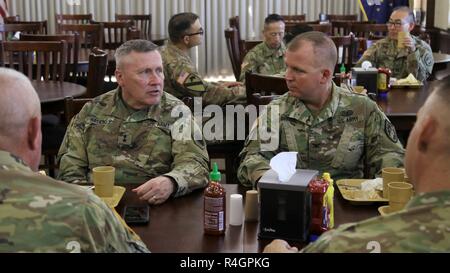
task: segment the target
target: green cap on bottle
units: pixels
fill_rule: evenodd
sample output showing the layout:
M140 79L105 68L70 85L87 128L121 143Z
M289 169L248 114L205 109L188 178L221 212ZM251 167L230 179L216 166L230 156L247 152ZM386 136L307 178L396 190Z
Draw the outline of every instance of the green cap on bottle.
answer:
M220 182L221 180L221 174L218 170L218 166L216 162L213 163L213 169L211 173L210 171L210 180L212 181L216 181Z
M342 63L340 68L340 72L343 73L347 72L346 71L346 69L344 63Z

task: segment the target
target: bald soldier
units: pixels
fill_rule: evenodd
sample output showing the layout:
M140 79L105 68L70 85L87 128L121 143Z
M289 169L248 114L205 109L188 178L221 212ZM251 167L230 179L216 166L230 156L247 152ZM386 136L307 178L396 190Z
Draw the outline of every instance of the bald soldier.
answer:
M208 156L201 131L194 121L189 110L182 101L163 91L164 76L161 57L155 44L145 40L130 40L121 45L115 52L116 66L115 74L119 87L95 98L92 102L85 105L78 115L74 117L69 125L58 155L60 163L59 178L68 182L89 182L91 170L96 166L109 165L116 167L116 184L136 184L137 188L133 190L141 199L153 204L159 204L166 201L169 197L178 197L189 193L195 189L204 187L208 181ZM188 128L187 135L180 134L179 128Z
M336 229L326 232L315 242L304 248L301 252L369 252L375 250L381 252L450 252L450 163L450 122L448 118L450 114L450 77L446 77L439 86L438 84L417 115L417 120L413 128L408 141L405 160L406 170L417 194L406 206L404 210L384 216L369 219L361 222L343 225ZM265 252L297 252L296 248L291 246L283 240L275 240L265 248Z
M388 37L384 38L377 42L365 51L361 59L357 62L356 66L360 66L365 61L370 61L373 67L382 68L389 68L392 72L392 76L398 79L405 78L411 73L417 80L424 81L431 75L434 62L431 48L426 42L417 37L411 35L410 32L414 27L415 23L414 15L411 9L407 7L397 7L392 13L387 24L388 28ZM404 32L408 35L403 39L403 47L399 49L398 32Z
M0 88L1 92L0 101L0 252L148 252L146 247L136 234L123 225L121 221L104 202L91 191L78 186L61 182L37 173L41 155L41 122L40 101L28 78L15 70L0 68Z
M194 65L188 54L190 49L201 44L204 31L197 15L189 12L173 15L169 21L168 27L170 40L167 45L163 46L160 50L163 59L166 91L180 99L187 97L201 97L203 106L212 104L222 106L229 104L245 104L246 100L245 89L241 83L234 82L224 83L213 83L204 81Z
M238 172L238 178L244 186L253 186L270 167L269 163L271 158L283 151L298 151L297 168L318 170L322 172L330 172L334 179L347 178L363 178L365 170L370 178L386 166L397 167L403 165L404 149L397 137L395 129L388 119L375 103L366 96L352 93L335 85L332 80L333 73L337 60L337 50L332 40L322 33L313 31L304 33L294 38L289 45L285 59L287 68L285 77L289 92L270 103L254 124L241 155L242 160ZM261 137L260 128L268 121L266 131L270 133L270 138Z
M285 25L284 20L279 14L271 14L265 18L263 32L262 30L263 38L263 42L257 45L248 52L245 56L241 66L241 72L239 80L244 83L245 79L245 73L248 71L261 74L268 75L284 74L286 67L284 61L284 56L286 49L285 45L283 42L285 31Z

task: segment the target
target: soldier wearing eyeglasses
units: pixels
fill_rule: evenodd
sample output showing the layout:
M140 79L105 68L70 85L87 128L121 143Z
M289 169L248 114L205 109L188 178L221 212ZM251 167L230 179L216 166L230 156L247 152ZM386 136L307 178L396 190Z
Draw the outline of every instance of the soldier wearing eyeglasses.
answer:
M189 50L201 44L204 31L199 20L198 15L188 12L176 14L170 18L168 26L170 41L160 49L161 55L163 60L165 80L165 90L178 98L191 97L201 97L203 105L209 105L213 104L223 106L227 104L240 104L246 102L245 88L241 84L236 82L224 83L214 83L205 81L196 68L189 55Z
M392 77L399 78L404 78L412 73L419 81L424 81L431 75L434 62L430 46L424 41L410 34L410 31L414 28L415 22L413 12L407 7L398 7L393 11L387 24L388 28L388 37L382 39L376 43L366 51L356 65L359 66L365 61L370 61L374 67L380 67L389 68L392 72ZM399 41L398 37L400 32L406 32L405 37Z

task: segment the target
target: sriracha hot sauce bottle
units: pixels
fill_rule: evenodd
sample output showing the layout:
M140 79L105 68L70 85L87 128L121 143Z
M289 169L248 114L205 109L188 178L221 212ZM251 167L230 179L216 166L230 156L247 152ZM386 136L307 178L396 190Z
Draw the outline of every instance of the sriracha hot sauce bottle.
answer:
M226 217L225 213L226 207L226 193L224 187L220 184L221 178L221 174L218 170L217 163L213 163L213 170L210 174L210 181L208 185L204 191L204 233L212 235L223 235L225 232L226 225L225 221Z

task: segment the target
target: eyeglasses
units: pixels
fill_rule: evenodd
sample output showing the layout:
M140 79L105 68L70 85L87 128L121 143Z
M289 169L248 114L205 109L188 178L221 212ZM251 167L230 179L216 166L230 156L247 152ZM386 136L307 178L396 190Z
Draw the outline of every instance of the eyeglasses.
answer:
M397 28L401 27L403 25L407 23L400 20L396 21L390 20L385 24L389 27L393 26Z
M201 27L200 30L197 32L189 34L186 34L186 36L189 36L202 35L204 34L204 31Z

